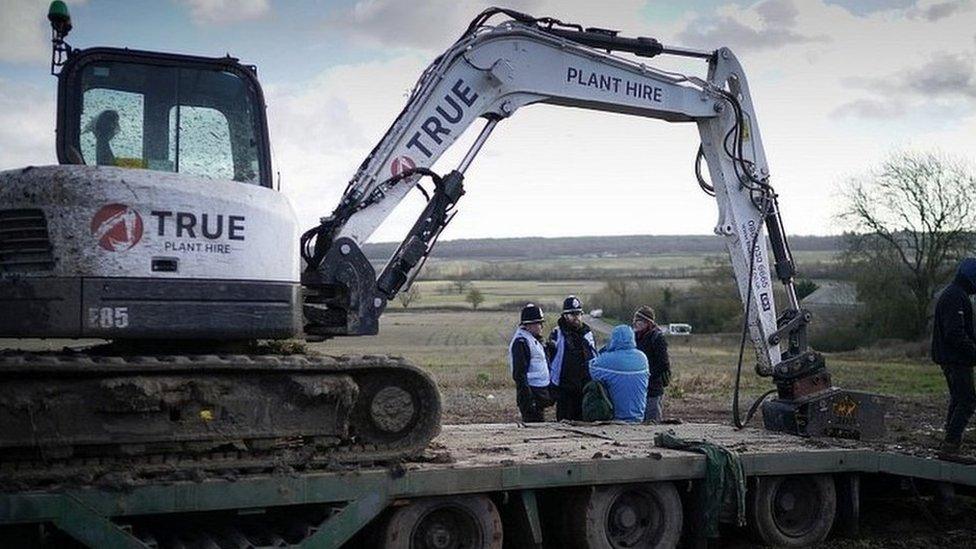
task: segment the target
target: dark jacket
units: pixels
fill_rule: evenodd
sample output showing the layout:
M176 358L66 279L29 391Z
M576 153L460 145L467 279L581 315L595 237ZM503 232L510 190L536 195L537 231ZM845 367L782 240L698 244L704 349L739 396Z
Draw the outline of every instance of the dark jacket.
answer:
M584 323L577 329L570 324L561 316L558 321L558 327L551 332L546 346L546 350L551 367L552 383L563 388L567 388L582 392L583 387L590 379L588 364L590 360L596 356L596 352L590 327ZM560 333L563 347L560 353L559 345Z
M940 365L950 365L973 366L976 362L976 336L973 323L973 306L968 296L976 292L976 284L960 273L940 295L937 302L934 315L931 351L932 360Z
M663 376L670 368L670 363L667 342L662 329L658 325L636 334L637 342L637 348L645 354L648 360L649 368L648 396L655 397L664 395Z

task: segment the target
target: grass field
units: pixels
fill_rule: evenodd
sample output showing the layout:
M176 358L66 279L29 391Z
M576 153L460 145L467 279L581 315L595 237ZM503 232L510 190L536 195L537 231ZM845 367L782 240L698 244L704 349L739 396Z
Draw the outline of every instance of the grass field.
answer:
M658 254L648 255L563 257L540 259L439 259L433 256L425 266L421 277L426 280L465 277L482 272L494 272L500 275L492 278L506 278L503 273L519 274L508 278L537 279L544 280L552 277L598 279L602 277L619 276L636 273L665 273L685 270L692 272L709 267L714 261L725 262L728 256L722 254L689 254ZM819 262L828 263L837 261L837 253L832 251L804 251L794 253L797 265Z
M589 297L604 286L604 282L599 280L541 281L501 280L474 280L469 283L481 292L485 300L479 307L483 309L495 309L505 306L517 311L516 303L534 302L544 304L560 304L567 295L576 295L586 303ZM451 281L418 281L414 283L420 290L422 298L410 304L408 310L440 308L471 308L471 304L465 301L466 292L459 294L453 291ZM686 288L696 283L693 279L654 279L647 282L652 284L677 288ZM395 300L389 307L390 312L402 310L401 304Z

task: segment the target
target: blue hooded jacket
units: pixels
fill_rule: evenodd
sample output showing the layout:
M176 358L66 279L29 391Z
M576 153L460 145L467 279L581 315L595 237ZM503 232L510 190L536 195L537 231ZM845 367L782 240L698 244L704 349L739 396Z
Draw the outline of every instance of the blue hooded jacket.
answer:
M612 330L610 342L602 349L600 354L589 362L590 376L595 380L602 382L605 386L613 403L615 419L630 422L641 422L644 417L649 374L648 362L645 354L636 348L635 334L630 326L620 324Z

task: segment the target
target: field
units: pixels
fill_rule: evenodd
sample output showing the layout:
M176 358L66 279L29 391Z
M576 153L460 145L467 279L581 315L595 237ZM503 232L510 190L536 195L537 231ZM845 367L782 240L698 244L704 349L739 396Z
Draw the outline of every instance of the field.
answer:
M425 266L420 280L437 280L459 278L484 278L518 280L550 280L554 278L565 280L579 279L596 280L613 277L687 278L700 274L703 270L726 261L728 256L723 253L670 253L641 255L639 249L630 254L613 255L605 254L593 254L578 256L527 258L516 258L440 259L433 256ZM808 251L794 251L794 258L799 266L817 264L837 262L837 251ZM378 262L376 266L381 269L383 262Z
M463 292L458 293L450 281L425 281L421 280L414 283L421 293L420 299L410 304L407 310L426 309L471 309L471 304L465 300L468 287L478 288L485 300L478 308L483 309L504 309L517 312L526 302L533 302L545 305L551 310L553 305L559 305L567 295L576 295L586 303L589 297L604 286L603 282L595 280L536 281L528 280L471 280ZM695 283L693 279L683 278L679 279L654 279L647 281L652 284L677 288L685 288ZM400 302L394 301L389 310L396 311L402 308Z

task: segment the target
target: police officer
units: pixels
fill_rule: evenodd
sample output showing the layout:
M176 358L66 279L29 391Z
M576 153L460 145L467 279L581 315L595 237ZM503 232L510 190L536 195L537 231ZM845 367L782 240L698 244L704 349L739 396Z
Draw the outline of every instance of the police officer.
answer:
M570 295L564 299L562 314L558 321L557 327L552 330L547 346L551 364L550 377L555 390L556 410L556 420L582 420L583 388L590 379L588 362L597 355L593 334L589 326L582 321L582 303L576 296Z
M544 421L544 409L553 404L549 393L550 377L548 362L542 340L542 333L544 318L542 308L529 302L521 311L520 323L511 340L509 349L510 367L513 379L516 385L516 401L524 423Z

